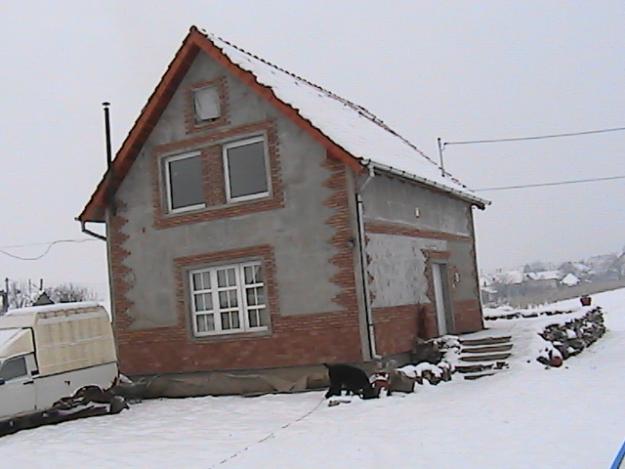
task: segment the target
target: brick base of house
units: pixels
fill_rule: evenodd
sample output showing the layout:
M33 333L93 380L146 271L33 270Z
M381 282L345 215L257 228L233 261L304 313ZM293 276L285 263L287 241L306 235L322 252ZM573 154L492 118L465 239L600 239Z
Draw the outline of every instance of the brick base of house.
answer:
M377 308L373 308L373 317L375 330L377 354L383 356L405 353L411 351L417 338L428 339L439 335L435 310L431 304L416 304ZM479 300L454 301L454 334L473 332L483 329L483 323Z

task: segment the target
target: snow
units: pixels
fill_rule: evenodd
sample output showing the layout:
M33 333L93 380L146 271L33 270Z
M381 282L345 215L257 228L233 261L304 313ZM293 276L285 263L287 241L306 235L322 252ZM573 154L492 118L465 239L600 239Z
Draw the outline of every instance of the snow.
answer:
M580 281L578 277L571 273L568 273L560 282L568 286L572 286L577 285Z
M487 322L489 329L471 336L513 334L514 346L510 368L492 377L470 382L458 379L435 386L417 386L417 393L364 401L359 399L330 408L323 401L323 392L268 396L257 398L227 397L145 401L118 415L94 418L35 429L0 438L0 460L6 467L191 468L333 468L358 467L362 469L432 467L443 468L554 468L581 469L609 467L623 442L625 377L621 367L625 357L625 289L594 295L592 303L603 306L608 333L580 355L568 359L561 368L545 369L535 361L536 329L555 321L565 321L584 313L577 300L557 303L548 307L561 310L577 308L572 314Z
M536 280L559 280L562 276L559 270L555 270L551 271L531 272L526 275L531 279Z
M62 303L40 306L33 306L24 308L9 310L6 314L7 316L30 315L40 313L56 312L70 309L91 308L99 306L98 302L85 301L85 302Z
M524 276L523 272L516 270L511 271L501 272L494 274L494 281L505 284L521 284L524 280Z
M231 61L243 69L252 73L260 84L269 87L280 100L294 108L300 115L331 140L354 156L361 159L364 164L370 161L423 179L431 185L437 185L483 203L487 202L478 197L453 177L442 177L439 165L390 128L377 117L364 108L250 53L222 39L212 35L207 35L208 39L226 55Z

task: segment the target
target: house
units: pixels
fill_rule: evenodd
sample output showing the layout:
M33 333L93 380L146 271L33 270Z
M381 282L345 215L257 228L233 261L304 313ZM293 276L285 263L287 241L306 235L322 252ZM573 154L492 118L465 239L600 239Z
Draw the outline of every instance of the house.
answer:
M575 275L571 273L567 273L559 282L567 287L572 287L577 285L580 283L580 279Z
M525 284L528 290L530 290L534 292L539 291L552 290L558 288L560 280L563 276L559 270L547 270L546 271L534 272L527 272L525 275Z
M86 233L90 223L105 223L115 332L121 369L126 375L164 375L226 370L296 369L325 362L365 362L375 357L397 356L411 350L416 338L475 331L483 327L476 262L473 209L487 204L450 175L442 172L435 162L366 109L219 38L192 28L78 219Z

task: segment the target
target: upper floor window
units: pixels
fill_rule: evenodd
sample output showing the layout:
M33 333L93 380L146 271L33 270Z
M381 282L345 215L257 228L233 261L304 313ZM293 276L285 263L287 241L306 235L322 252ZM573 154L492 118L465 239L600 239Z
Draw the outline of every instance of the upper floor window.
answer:
M266 329L268 322L262 266L259 262L244 263L191 271L189 274L190 280L191 307L193 319L193 330L195 335L199 336Z
M197 209L205 207L205 200L202 182L202 166L201 157L199 152L174 156L165 159L165 174L167 193L168 207L170 212L177 212Z
M213 121L221 116L221 109L219 91L216 86L207 86L209 87L200 88L193 91L193 103L196 123L209 122Z
M226 197L228 201L249 200L269 195L265 140L262 136L225 144L223 148L223 153L226 184Z

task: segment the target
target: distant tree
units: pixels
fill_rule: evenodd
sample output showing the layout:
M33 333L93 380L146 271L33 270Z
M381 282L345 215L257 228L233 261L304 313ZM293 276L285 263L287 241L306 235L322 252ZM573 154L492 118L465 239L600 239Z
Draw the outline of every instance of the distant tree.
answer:
M45 290L49 297L56 303L65 303L86 301L95 300L97 299L97 294L89 288L72 283L65 283L57 286L46 288Z
M28 281L10 281L8 291L8 303L9 309L24 308L32 305L39 295L40 291L36 283Z

